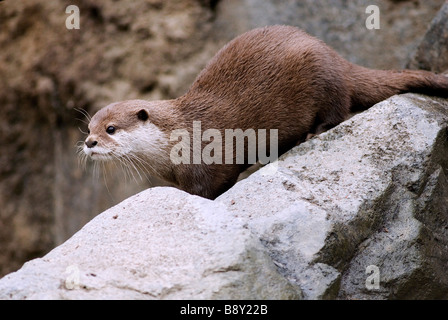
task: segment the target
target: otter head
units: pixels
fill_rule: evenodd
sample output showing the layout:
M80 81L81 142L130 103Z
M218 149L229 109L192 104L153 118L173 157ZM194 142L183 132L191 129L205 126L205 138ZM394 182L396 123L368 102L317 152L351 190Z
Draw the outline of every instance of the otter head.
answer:
M130 100L111 104L98 111L92 118L88 127L88 135L83 148L84 153L92 159L101 161L116 160L127 162L135 160L142 162L151 161L151 158L156 158L167 144L168 139L164 133L150 120L150 102L139 100Z

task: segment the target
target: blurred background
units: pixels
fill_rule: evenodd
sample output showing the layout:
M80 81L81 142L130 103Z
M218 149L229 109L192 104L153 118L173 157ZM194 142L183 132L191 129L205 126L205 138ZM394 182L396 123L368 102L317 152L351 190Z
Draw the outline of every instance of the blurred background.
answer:
M92 115L100 108L114 101L133 99L164 99L177 97L185 92L198 73L223 44L245 31L256 27L274 24L294 25L323 40L351 62L374 68L403 68L414 53L430 23L445 0L354 0L141 0L125 1L103 0L54 1L36 0L7 0L0 2L0 276L18 269L27 260L41 256L70 237L97 214L155 183L127 179L123 172L112 166L106 175L95 173L90 162L85 167L79 164L76 143L85 139L86 119L77 109L83 109ZM374 4L380 8L380 30L368 30L364 24L368 16L365 12L367 6ZM74 4L80 9L80 29L66 29L66 7Z

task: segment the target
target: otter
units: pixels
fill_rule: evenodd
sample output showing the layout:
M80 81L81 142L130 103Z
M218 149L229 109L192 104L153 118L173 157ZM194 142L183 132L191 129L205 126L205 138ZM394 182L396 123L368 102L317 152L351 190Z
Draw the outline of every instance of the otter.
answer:
M83 148L86 155L95 160L105 161L114 160L123 161L137 169L143 170L159 177L184 191L210 199L214 199L234 185L240 173L249 167L248 154L244 154L245 163L204 163L174 163L169 159L173 148L179 142L170 138L173 131L183 129L192 134L194 122L199 121L203 130L214 128L224 134L226 129L256 129L277 130L277 148L280 155L303 141L310 135L314 135L334 127L346 119L351 112L364 110L393 95L407 92L411 92L448 97L448 77L421 70L374 70L350 63L321 41L292 26L269 26L244 33L228 43L210 60L184 95L176 99L161 101L130 100L113 103L99 110L92 118L89 124L89 133ZM269 134L265 141L269 150ZM201 149L207 145L202 141Z

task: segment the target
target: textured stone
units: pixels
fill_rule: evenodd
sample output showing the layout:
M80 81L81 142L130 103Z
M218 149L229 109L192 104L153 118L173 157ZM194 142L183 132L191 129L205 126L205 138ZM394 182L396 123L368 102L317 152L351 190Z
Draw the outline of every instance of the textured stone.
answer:
M171 188L152 188L131 197L93 219L69 240L43 257L26 263L22 269L3 278L0 284L0 299L295 299L300 298L300 290L281 276L257 237L253 236L238 220L231 220L223 205Z
M240 182L216 200L227 205L229 210L246 220L252 231L259 235L284 275L302 288L305 299L338 298L376 298L380 299L401 298L447 298L448 278L444 272L448 258L446 249L448 245L447 164L448 145L446 136L448 109L448 103L441 99L408 94L389 99L356 116L333 129L300 145L281 157L275 170L267 166ZM366 267L376 265L380 271L381 291L366 290Z
M323 40L349 61L368 67L382 69L397 69L402 68L419 43L432 19L443 4L444 0L414 1L404 1L382 0L369 1L361 0L352 1L338 0L267 0L263 1L253 0L225 0L218 3L216 19L213 31L221 38L229 39L240 33L256 27L274 24L284 24L296 26ZM371 15L365 12L368 5L377 5L380 11L380 29L369 30L365 27L366 19Z
M448 4L446 1L430 24L429 28L411 60L409 61L407 66L408 68L429 70L435 72L448 72Z

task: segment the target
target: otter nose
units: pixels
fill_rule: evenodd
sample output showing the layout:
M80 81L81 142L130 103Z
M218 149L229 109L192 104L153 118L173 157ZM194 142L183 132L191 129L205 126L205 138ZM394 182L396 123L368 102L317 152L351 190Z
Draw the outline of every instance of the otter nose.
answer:
M97 145L98 143L97 141L92 139L89 139L85 141L86 146L89 148L91 148Z

